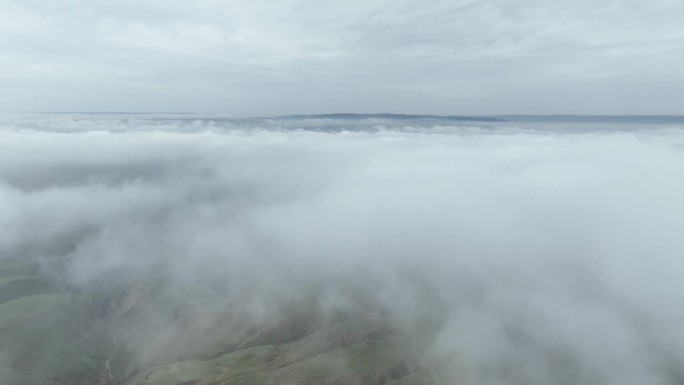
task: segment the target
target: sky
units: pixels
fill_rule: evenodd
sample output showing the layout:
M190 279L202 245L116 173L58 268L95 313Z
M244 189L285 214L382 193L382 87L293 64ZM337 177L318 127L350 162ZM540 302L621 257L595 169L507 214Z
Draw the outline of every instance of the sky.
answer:
M196 1L130 0L3 0L0 4L0 112L73 111L191 112L270 115L275 114L343 112L379 112L480 115L501 114L681 114L684 101L684 2L677 0L585 0L569 1L509 0L474 1L460 0L327 0L200 0Z

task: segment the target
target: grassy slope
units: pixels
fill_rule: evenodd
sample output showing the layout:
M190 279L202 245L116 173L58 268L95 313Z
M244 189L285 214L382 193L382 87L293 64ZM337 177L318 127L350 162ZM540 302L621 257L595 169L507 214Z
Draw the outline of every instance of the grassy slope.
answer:
M47 295L33 295L21 297L7 302L0 305L0 331L19 325L24 322L45 312L67 300L69 296L61 294L51 294Z
M74 300L73 294L59 289L43 277L38 275L38 265L32 262L23 265L14 263L9 266L0 266L0 384L31 385L35 384L46 385L60 385L56 380L68 372L81 371L90 364L75 347L77 333L68 326L77 322L67 315L67 310L71 307Z
M236 351L207 361L187 361L154 367L128 380L124 385L175 385L188 383L195 385L226 384L316 384L321 383L350 384L378 384L392 381L396 384L412 383L424 381L425 377L414 363L415 359L410 348L390 330L363 322L349 322L324 331L315 332L295 341L278 345L263 345ZM357 332L365 327L371 329Z
M77 293L58 288L39 275L34 263L0 270L0 317L0 384L28 385L201 385L238 384L382 384L405 385L433 383L433 372L422 367L418 356L409 344L378 317L361 314L323 323L313 320L305 309L293 310L291 315L255 329L247 320L224 309L213 314L196 314L191 311L177 312L180 295L149 284L143 289L124 279L114 281L102 290L85 293ZM121 312L139 298L129 311ZM167 331L159 334L162 324Z

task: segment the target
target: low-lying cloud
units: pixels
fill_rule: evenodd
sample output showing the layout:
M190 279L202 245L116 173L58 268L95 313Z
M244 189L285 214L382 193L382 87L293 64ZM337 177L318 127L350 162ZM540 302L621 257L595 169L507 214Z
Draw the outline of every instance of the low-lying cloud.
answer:
M54 120L4 121L0 134L0 258L41 258L44 272L78 289L123 273L143 278L164 271L177 291L207 290L242 298L241 304L256 318L274 316L278 304L298 301L318 289L319 310L357 307L366 300L384 311L408 335L418 335L431 321L436 333L418 346L427 363L451 368L450 381L466 384L684 384L684 286L681 282L684 218L684 151L684 134L675 128L622 131L618 129L585 133L529 130L524 127L483 128L446 126L355 131L353 125L336 133L283 129L233 124L210 128L206 122L96 119L85 123L63 116ZM197 309L220 305L198 299Z

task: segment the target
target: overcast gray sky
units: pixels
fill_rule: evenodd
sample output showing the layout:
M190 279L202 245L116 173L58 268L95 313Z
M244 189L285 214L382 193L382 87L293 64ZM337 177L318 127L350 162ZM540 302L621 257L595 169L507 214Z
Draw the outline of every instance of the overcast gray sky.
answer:
M449 114L564 113L591 114L684 114L684 0L578 0L574 1L508 0L473 1L463 0L212 0L184 1L147 0L1 0L0 5L0 111L106 111L215 112L241 114L262 114L344 112L389 112Z

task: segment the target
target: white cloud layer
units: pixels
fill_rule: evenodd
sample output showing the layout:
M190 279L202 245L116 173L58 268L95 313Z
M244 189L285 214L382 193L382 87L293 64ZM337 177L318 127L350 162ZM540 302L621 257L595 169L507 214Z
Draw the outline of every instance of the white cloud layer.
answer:
M305 288L325 281L331 297L341 296L334 282L355 282L358 290L379 302L406 330L420 330L424 312L443 323L439 337L423 349L429 362L453 369L452 380L465 384L681 384L684 355L684 285L681 280L684 218L684 133L673 127L645 130L606 130L587 133L519 128L485 129L451 126L432 133L428 127L395 130L328 133L299 130L211 127L189 120L76 120L65 116L41 120L6 118L0 129L0 255L5 258L44 257L46 272L56 258L71 261L65 270L50 272L81 286L119 270L142 275L162 266L175 277L175 285L192 287L218 280L250 293L254 306L290 296L297 298ZM413 283L422 281L445 303L441 312L425 303Z
M584 0L569 2L528 0L479 2L471 1L416 0L383 1L242 0L177 2L159 1L4 0L0 6L0 101L5 111L190 111L266 114L344 111L436 113L448 114L549 113L681 114L684 29L680 26L684 8L681 1Z

